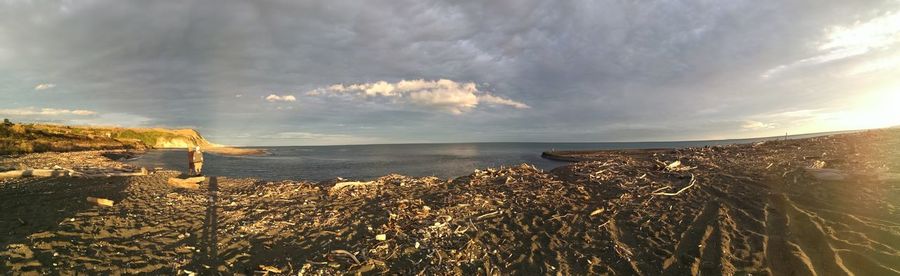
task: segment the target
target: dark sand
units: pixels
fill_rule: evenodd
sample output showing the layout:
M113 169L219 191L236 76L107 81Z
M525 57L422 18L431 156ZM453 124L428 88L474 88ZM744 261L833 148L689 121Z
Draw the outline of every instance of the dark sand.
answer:
M200 273L341 274L357 272L430 275L437 274L658 274L900 275L900 189L896 180L878 180L879 174L900 173L900 130L880 130L853 134L753 144L650 152L643 154L605 152L587 161L545 172L526 166L478 171L458 179L415 178L393 175L342 189L332 189L334 182L261 182L249 179L210 178L199 190L181 190L166 186L166 179L177 172L161 172L147 176L99 178L33 178L0 180L0 273L146 273L181 274ZM853 173L847 181L821 181L802 169L811 165ZM84 199L89 196L115 200L114 207L96 207ZM25 156L0 160L0 164L18 164L23 157L39 164L39 158ZM682 166L665 168L678 159ZM104 156L96 152L82 154L99 158Z

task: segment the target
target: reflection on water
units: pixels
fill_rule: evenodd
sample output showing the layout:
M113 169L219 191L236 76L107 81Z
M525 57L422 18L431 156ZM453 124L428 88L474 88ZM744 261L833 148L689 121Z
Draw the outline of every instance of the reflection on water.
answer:
M540 158L541 152L552 149L563 150L646 148L674 148L737 143L755 142L763 139L674 142L613 143L487 143L439 144L370 145L295 147L278 147L264 148L272 154L265 156L222 156L207 154L205 160L204 173L208 175L232 177L248 177L272 180L287 179L304 179L317 181L340 177L363 180L376 178L391 173L398 173L411 176L435 176L443 178L457 177L469 174L475 169L480 168L518 165L522 163L532 164L542 169L551 169L566 163ZM160 167L187 171L187 154L182 150L156 150L130 162L136 165L151 168Z

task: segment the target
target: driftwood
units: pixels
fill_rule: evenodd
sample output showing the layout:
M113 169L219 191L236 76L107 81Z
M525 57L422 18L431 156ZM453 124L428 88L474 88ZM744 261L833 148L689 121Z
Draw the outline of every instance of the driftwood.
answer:
M133 176L144 176L148 175L148 173L146 169L144 169L139 172L124 173L111 173L89 174L85 174L79 176L88 177L112 177Z
M690 184L674 193L670 193L660 192L652 193L652 195L657 195L672 196L676 196L695 185L696 181L694 174L691 174L691 177Z
M370 185L375 183L375 181L360 182L358 181L353 181L351 182L340 182L335 184L331 189L333 191L339 190L348 187L361 186Z
M68 170L38 169L32 169L30 170L17 170L4 172L0 173L0 178L7 178L30 177L51 177L72 176L76 174L72 171Z
M128 176L143 176L148 175L148 171L144 168L141 168L141 170L137 172L127 172L105 173L82 173L67 169L37 169L19 170L0 172L0 179L5 178L36 177L105 177Z
M102 206L111 207L114 205L114 201L108 199L91 197L87 197L87 201L95 204L99 206Z
M177 178L169 178L167 182L168 185L179 188L192 189L199 189L199 183L205 181L207 177L193 177L185 179Z
M340 250L332 250L329 255L337 256L341 256L348 257L353 260L356 265L362 264L361 263L357 257L352 253L348 251L338 249Z
M282 270L276 267L272 266L265 265L261 265L259 266L262 271L269 272L277 274L284 272Z
M681 164L680 160L677 160L673 162L667 165L666 164L666 169L673 171L677 169Z

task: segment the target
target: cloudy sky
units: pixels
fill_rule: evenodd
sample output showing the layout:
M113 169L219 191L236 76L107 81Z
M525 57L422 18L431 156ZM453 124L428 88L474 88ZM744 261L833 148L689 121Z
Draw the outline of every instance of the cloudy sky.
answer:
M0 0L0 116L20 121L89 125L195 127L215 142L236 145L295 145L427 142L524 141L638 141L736 138L900 125L900 1L518 1L156 1L36 1Z

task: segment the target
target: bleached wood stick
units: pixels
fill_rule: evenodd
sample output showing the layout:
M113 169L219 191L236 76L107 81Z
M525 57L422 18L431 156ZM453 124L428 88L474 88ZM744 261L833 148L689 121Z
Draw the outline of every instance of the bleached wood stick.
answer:
M678 195L688 189L695 185L696 181L695 176L694 174L691 174L691 180L689 185L681 189L674 193L666 193L664 192L652 193L652 195L657 195L674 196Z

